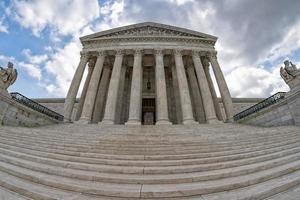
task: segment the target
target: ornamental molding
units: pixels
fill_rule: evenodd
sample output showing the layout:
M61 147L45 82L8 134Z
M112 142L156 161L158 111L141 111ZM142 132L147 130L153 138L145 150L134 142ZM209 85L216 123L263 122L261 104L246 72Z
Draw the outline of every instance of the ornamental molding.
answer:
M148 22L143 22L145 23L140 23L121 27L112 29L105 31L100 32L85 36L79 39L82 41L112 37L116 38L117 37L141 37L139 36L146 37L151 36L174 37L192 37L200 39L209 39L215 41L217 40L217 37L207 34L187 29L168 25L158 23Z
M179 43L183 45L196 46L214 46L215 42L214 42L210 40L204 40L195 38L185 37L127 37L123 38L120 37L116 38L103 38L100 40L91 40L82 42L84 48L88 48L100 46L112 46L117 45L121 43L167 43L174 43L174 45Z

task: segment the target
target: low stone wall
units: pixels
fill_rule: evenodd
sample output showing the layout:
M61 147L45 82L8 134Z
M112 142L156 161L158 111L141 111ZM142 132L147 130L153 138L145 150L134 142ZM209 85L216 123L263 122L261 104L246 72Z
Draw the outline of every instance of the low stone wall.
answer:
M272 126L295 125L300 126L300 92L296 93L287 93L284 99L270 106L250 115L244 118L237 121L238 123L249 124L247 125L265 126L267 127Z
M46 115L36 111L26 106L21 104L7 96L0 93L0 125L17 126L25 126L30 127L47 125L52 124L58 123L60 122Z

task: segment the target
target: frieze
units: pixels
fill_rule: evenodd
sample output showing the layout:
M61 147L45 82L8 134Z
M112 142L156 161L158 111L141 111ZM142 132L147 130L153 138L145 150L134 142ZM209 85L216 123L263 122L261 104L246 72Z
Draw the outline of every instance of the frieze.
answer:
M135 43L142 42L140 43L147 42L153 42L157 43L170 42L177 42L176 44L177 46L179 42L182 46L205 47L213 47L213 43L210 42L212 41L200 40L196 39L176 38L144 38L140 37L142 38L131 38L113 39L111 38L104 40L86 41L83 43L84 49L91 48L104 47L108 47L119 46L120 43L132 43L132 45L135 45Z
M200 38L199 36L174 30L167 29L163 28L148 26L144 27L132 28L131 29L123 30L116 32L104 35L95 38L111 37L128 36L177 36L196 37Z

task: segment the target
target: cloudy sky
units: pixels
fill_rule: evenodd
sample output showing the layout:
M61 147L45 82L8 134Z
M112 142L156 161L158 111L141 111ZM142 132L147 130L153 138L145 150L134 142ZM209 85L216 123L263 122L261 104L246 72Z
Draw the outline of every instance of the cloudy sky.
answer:
M78 37L85 35L120 26L147 21L163 23L187 28L217 36L218 40L216 47L218 51L218 58L233 97L267 97L279 91L286 91L287 87L281 79L279 73L279 69L285 59L289 59L300 67L300 0L294 0L99 0L1 0L0 5L0 66L6 66L7 61L12 61L19 72L19 76L15 84L11 87L9 91L17 91L29 97L65 97L74 72L79 61L81 47Z

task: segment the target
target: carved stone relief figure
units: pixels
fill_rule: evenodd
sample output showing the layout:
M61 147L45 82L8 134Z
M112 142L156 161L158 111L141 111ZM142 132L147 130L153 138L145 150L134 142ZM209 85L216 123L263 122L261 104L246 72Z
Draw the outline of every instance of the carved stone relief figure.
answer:
M17 75L17 70L13 68L13 63L9 62L8 61L7 68L5 69L1 67L0 68L0 89L3 90L7 90L8 87L14 83L16 79L18 74Z
M285 66L280 68L280 74L283 79L284 80L286 84L288 84L291 89L292 89L300 84L300 70L298 69L297 69L296 65L291 62L287 60L285 60L284 63Z

